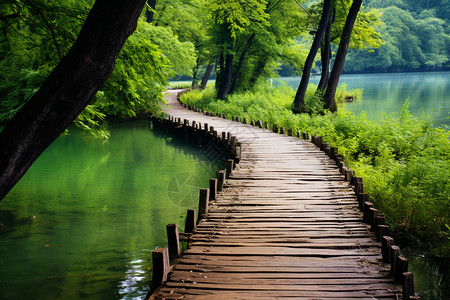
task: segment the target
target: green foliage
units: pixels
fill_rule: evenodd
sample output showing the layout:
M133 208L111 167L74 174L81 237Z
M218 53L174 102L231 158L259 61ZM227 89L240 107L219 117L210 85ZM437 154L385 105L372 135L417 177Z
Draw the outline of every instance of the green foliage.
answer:
M97 98L95 102L108 117L133 118L140 114L149 113L158 115L162 112L160 104L164 102L163 93L170 77L177 73L190 73L195 62L194 46L190 43L178 41L169 28L155 26L140 20L137 30L127 41L118 58L114 71L111 76L105 83L101 90L105 95ZM176 68L171 61L176 63L182 60Z
M89 0L56 2L44 0L18 1L8 0L0 3L0 67L2 71L0 75L0 125L5 125L37 90L74 41L82 25L93 2ZM192 69L196 62L196 57L193 44L189 42L180 42L169 27L156 26L140 21L136 31L127 41L116 62L114 71L91 103L75 122L76 126L89 131L98 136L107 137L107 131L101 127L103 119L112 117L129 118L145 113L161 114L160 104L164 102L163 93L168 79L176 74L191 75Z
M369 71L400 71L423 70L438 70L450 67L450 28L448 24L448 15L442 14L443 11L449 11L449 5L445 6L438 2L429 1L420 5L415 1L389 1L371 0L368 5L372 8L380 8L382 24L377 27L385 43L371 53L350 51L345 70L354 72Z
M292 114L290 107L294 92L286 87L274 89L263 84L253 90L245 93L231 95L227 102L215 100L213 90L191 92L182 96L183 102L205 109L252 120L261 120L271 125L275 123L288 129L297 130L321 136L333 146L339 148L339 153L345 155L346 165L355 170L357 176L363 177L366 190L377 207L386 215L387 221L398 237L403 237L436 254L450 256L450 239L446 238L450 234L447 225L450 221L450 136L447 130L437 128L426 118L415 118L408 112L408 100L401 111L395 114L388 115L380 122L369 121L364 114L356 116L341 108L334 114L324 111L319 114ZM350 95L356 98L361 98L361 91L346 91L343 87L337 94ZM315 105L314 89L310 89L307 94L311 108Z

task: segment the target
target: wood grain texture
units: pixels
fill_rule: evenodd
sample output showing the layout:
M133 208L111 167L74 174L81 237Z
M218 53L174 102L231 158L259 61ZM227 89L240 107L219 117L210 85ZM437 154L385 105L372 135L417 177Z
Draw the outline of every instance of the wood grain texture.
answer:
M381 245L369 231L367 225L363 223L354 189L345 179L334 162L314 144L298 138L274 133L273 131L239 123L217 117L212 117L183 108L176 100L176 91L166 97L170 108L166 110L170 116L213 126L220 136L235 136L241 145L240 162L225 181L223 190L217 193L216 199L210 202L208 210L190 238L188 248L170 273L168 281L152 295L152 299L275 299L280 298L303 299L402 299L401 286L395 283L389 272L389 265L382 262Z

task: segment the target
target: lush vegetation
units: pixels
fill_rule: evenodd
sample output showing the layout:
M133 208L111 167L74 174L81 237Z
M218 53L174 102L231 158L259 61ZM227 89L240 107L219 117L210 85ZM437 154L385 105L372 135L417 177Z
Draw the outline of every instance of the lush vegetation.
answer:
M367 7L380 10L382 24L376 28L385 43L378 48L368 51L350 51L345 70L349 72L360 72L364 71L379 72L442 70L450 68L450 26L449 22L450 12L450 4L449 0L439 1L424 1L402 0L391 1L381 0L367 0Z
M91 0L58 2L43 0L24 1L20 0L13 0L0 3L0 67L2 71L0 75L0 126L6 124L23 105L37 90L51 71L72 45L93 3ZM161 112L160 104L164 102L163 95L168 79L178 74L190 75L196 60L194 45L187 41L180 41L169 26L155 26L142 18L135 33L127 41L116 63L115 70L91 103L75 122L79 127L104 136L108 133L99 126L105 118L128 118L143 113L157 114Z
M414 118L407 112L407 104L402 112L388 117L381 123L374 123L361 116L353 116L342 109L334 114L324 110L320 93L315 93L316 87L309 86L305 99L304 114L295 115L291 113L295 92L286 88L278 90L265 87L264 79L275 76L280 70L292 74L299 74L304 65L313 37L317 32L325 1L294 0L275 1L236 0L228 1L206 0L156 0L143 12L136 31L126 43L116 63L115 70L76 122L77 126L106 137L108 132L99 127L105 118L131 118L143 114L160 114L164 91L169 79L175 76L188 76L196 86L202 76L205 83L210 70L216 77L216 87L190 93L184 99L188 103L211 110L252 119L257 119L322 136L341 150L350 166L363 177L372 198L387 215L388 220L397 234L419 242L430 249L437 249L437 243L443 246L438 253L449 255L450 220L448 176L450 171L448 131L433 127L427 120ZM33 94L72 45L94 1L8 0L0 2L0 126L5 125ZM370 71L431 70L449 69L450 29L448 22L450 1L370 0L360 9L350 41L346 70L351 72ZM332 18L327 42L334 53L341 39L351 0L333 0ZM342 103L348 92L341 88L336 94L337 103ZM352 91L353 98L360 98L361 91ZM322 66L329 67L331 61L328 57ZM316 64L316 72L322 68ZM226 100L214 101L218 97Z
M430 119L413 117L408 111L408 101L399 113L387 116L380 122L369 121L365 115L355 116L341 107L335 114L325 111L309 114L292 114L291 101L294 91L287 87L274 89L261 82L257 89L244 93L232 95L227 101L215 100L213 90L200 91L196 90L182 96L182 102L215 112L227 113L228 117L239 116L248 120L260 120L296 131L298 130L321 136L332 145L339 148L339 152L345 156L346 165L351 167L357 175L363 177L366 189L375 205L383 211L396 236L413 242L437 255L450 256L450 186L447 181L450 176L450 151L449 132L443 129L434 127ZM315 87L310 87L307 105L312 112L321 106L314 94ZM346 95L359 98L361 91L346 91L342 87L337 94L341 106Z

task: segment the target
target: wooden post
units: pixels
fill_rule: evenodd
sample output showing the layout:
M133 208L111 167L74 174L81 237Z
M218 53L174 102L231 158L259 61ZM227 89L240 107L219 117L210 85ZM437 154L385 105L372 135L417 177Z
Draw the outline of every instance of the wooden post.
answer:
M193 209L188 209L187 212L185 227L185 233L192 233L196 227L196 211Z
M302 134L301 131L297 131L297 136L298 138L302 138Z
M283 125L281 128L280 126L280 134L285 134L285 129Z
M369 210L369 222L372 231L375 231L376 226L375 225L375 218L378 216L379 210L372 207Z
M364 189L362 177L356 177L354 178L355 186L355 191L356 195L364 193Z
M292 136L293 135L292 132L293 132L292 129L288 129L287 134L288 136Z
M189 126L189 120L188 119L184 119L184 126Z
M388 236L383 236L382 239L382 258L383 262L388 263L390 263L391 260L390 256L391 246L395 245L394 244L394 240L392 237Z
M357 194L357 196L359 207L361 211L364 211L364 204L365 202L369 202L369 195L365 193L360 193L362 194Z
M219 192L223 191L223 189L225 181L225 177L226 175L224 170L222 170L218 172L218 178L217 187L217 191Z
M250 125L252 126L256 126L254 119L253 121L252 119Z
M351 182L353 177L354 171L348 168L346 168L345 171L344 176L345 174L345 179L347 182Z
M234 167L234 161L233 159L229 159L227 160L226 173L226 178L229 178L231 173L232 173L232 171Z
M393 244L390 248L390 257L391 271L391 275L394 276L395 276L396 265L397 259L396 259L399 255L400 257L400 249L398 246L394 245Z
M373 206L373 203L369 202L365 202L364 205L364 212L363 219L366 224L370 224L370 208L374 207Z
M235 121L240 123L241 122L240 117L236 117L235 120Z
M181 254L181 250L179 242L179 236L178 231L177 224L171 223L166 225L167 239L168 239L169 257L170 261L173 261L178 258Z
M247 124L246 118L243 118L243 119L242 123L245 124Z
M198 215L199 220L203 218L206 213L208 212L209 198L209 189L200 189L199 202L199 217Z
M408 261L405 257L401 256L397 256L396 259L395 268L395 272L394 276L396 284L397 283L402 283L403 279L403 273L408 272Z
M269 130L269 126L267 122L264 123L264 128L268 130Z
M272 130L274 133L278 133L278 126L275 124L273 124L273 126Z
M262 122L263 121L259 120L257 121L257 125L260 129L261 128L263 127Z
M206 123L204 123L204 130L207 134L208 130L208 124Z
M240 146L236 146L235 155L235 164L238 164L240 162L241 154L241 148Z
M383 236L389 236L390 234L390 227L387 225L379 225L377 231L377 241L382 241Z
M378 214L375 218L375 222L374 223L375 229L374 229L378 240L378 235L379 229L378 231L379 226L384 225L385 225L385 217L378 212Z
M414 278L413 273L409 272L405 272L401 275L403 275L403 299L408 300L415 296L414 285Z
M334 160L338 154L338 148L336 147L330 147L330 158Z
M153 250L152 255L153 266L153 270L151 286L151 292L153 292L165 282L167 281L168 274L170 269L169 252L168 248L160 248Z
M323 143L323 149L326 155L331 158L331 148L329 143Z
M214 178L210 178L212 179L209 179L210 192L209 196L209 200L216 200L217 188L217 186L218 180Z

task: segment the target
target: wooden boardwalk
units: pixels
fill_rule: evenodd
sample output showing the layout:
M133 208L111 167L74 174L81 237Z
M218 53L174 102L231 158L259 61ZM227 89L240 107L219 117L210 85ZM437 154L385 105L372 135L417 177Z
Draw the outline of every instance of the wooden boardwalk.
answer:
M170 108L166 112L174 117L207 124L219 132L232 132L241 144L241 160L226 183L225 188L209 206L209 212L199 224L190 239L189 248L174 267L167 282L151 296L155 299L273 299L277 298L308 299L348 299L401 298L401 286L395 284L389 273L389 266L381 262L381 244L375 240L362 219L353 188L340 173L334 162L314 145L308 141L216 117L210 117L183 108L177 101L174 93L167 97Z

